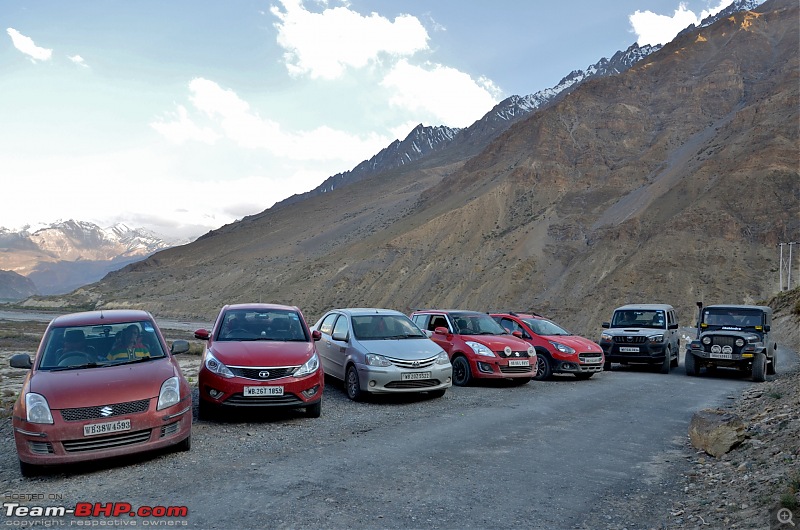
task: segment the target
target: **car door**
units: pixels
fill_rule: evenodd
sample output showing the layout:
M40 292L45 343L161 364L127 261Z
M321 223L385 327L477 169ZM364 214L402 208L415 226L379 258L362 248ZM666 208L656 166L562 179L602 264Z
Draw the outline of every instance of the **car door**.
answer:
M343 380L345 376L345 372L348 355L350 335L350 330L349 319L344 314L340 314L333 325L333 327L328 345L329 351L329 357L331 364L331 372L335 377Z
M333 312L324 316L319 325L319 330L322 336L317 343L317 349L323 368L324 373L335 377L339 377L335 372L335 361L332 357L332 343L331 336L334 324L339 314Z
M445 315L432 315L426 328L432 332L430 338L438 345L446 351L448 355L452 353L453 347L452 340L447 340L447 335L438 333L434 330L438 328L448 328L448 335L453 328Z
M674 310L669 310L667 313L667 324L670 343L672 346L672 352L677 354L680 350L680 340L679 331L676 327L677 325L677 321L676 316Z

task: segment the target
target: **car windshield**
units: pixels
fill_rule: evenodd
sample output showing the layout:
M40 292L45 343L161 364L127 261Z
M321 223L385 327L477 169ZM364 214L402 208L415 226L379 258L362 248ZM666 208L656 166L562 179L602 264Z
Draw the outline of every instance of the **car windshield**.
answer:
M611 325L612 328L626 327L631 328L650 328L663 329L665 320L664 311L660 310L629 309L631 310L619 310L615 311Z
M702 322L708 326L717 327L736 327L741 328L750 327L754 328L763 325L763 314L760 310L749 309L727 308L708 308L703 311L703 318Z
M237 310L226 311L222 318L221 325L218 330L216 340L221 342L228 341L289 341L308 342L308 335L300 315L297 311L276 309L266 311L262 310Z
M427 337L409 318L404 315L390 315L377 314L373 315L352 316L353 332L354 336L360 340L383 340L406 339L418 339Z
M475 313L453 313L451 316L455 325L457 333L464 335L500 335L508 333L500 324L487 314Z
M538 335L547 336L568 336L573 334L550 321L541 319L522 319L528 325L531 330Z
M131 363L166 357L165 353L158 335L152 322L147 320L106 324L50 328L43 341L43 352L38 369L43 370L76 370Z

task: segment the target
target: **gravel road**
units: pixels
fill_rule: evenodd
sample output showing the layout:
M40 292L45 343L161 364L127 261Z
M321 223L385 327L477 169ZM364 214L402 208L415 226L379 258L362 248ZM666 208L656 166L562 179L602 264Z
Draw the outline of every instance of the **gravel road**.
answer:
M729 374L699 378L685 377L682 366L668 375L617 366L584 382L568 376L518 387L498 383L451 389L439 400L416 396L374 398L364 403L349 402L337 381L326 381L321 419L308 419L299 412L245 413L215 421L194 421L192 451L185 453L164 453L95 464L59 468L50 474L26 480L19 475L10 418L0 419L0 478L4 506L0 524L12 527L41 526L159 526L205 528L624 528L669 528L671 507L684 496L682 476L692 467L686 452L686 429L694 411L720 405L755 385L748 380ZM185 516L154 518L124 516L87 518L9 515L8 505L75 508L78 503L128 503L132 507L186 507ZM196 371L198 357L187 356L182 363L190 381ZM787 368L797 365L797 355L782 349L780 366Z

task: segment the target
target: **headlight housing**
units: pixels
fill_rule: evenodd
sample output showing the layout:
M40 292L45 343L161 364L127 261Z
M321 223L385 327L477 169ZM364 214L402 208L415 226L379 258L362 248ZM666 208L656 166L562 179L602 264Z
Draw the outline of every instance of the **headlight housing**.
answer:
M222 363L212 354L211 349L206 352L205 366L208 370L222 377L227 378L233 378L234 375L227 366Z
M465 341L465 344L473 350L475 354L482 356L491 357L495 357L495 354L486 346L480 343L473 341Z
M377 354L370 353L365 355L366 364L371 366L388 367L393 365L388 359L381 355Z
M735 340L735 344L737 347L741 347L744 346L745 342L744 339L740 338L738 338Z
M613 340L611 335L607 333L601 333L600 340L602 341L606 341L610 342Z
M652 343L662 343L664 340L664 335L662 334L658 334L656 335L652 335L648 337L648 340Z
M530 357L534 356L535 352L535 348L531 345L529 345L527 351L527 352L529 356Z
M294 373L294 377L299 377L307 375L315 372L319 367L319 358L316 351L309 360L297 369Z
M704 336L701 341L704 345L710 345L711 343L711 338L708 336Z
M572 354L576 353L574 349L568 346L555 341L549 341L551 345L552 345L560 352L566 354Z
M441 365L450 363L449 357L445 351L441 351L438 355L435 362Z
M48 403L45 397L36 393L30 392L25 395L26 419L29 423L48 424L53 424L54 422Z
M157 406L157 410L161 410L176 404L180 401L180 386L178 377L174 376L166 380L161 386Z

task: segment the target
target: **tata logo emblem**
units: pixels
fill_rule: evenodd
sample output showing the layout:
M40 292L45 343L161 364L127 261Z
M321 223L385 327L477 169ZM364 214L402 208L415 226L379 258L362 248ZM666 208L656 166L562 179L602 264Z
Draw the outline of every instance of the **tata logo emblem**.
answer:
M263 370L258 373L259 378L265 379L269 377L270 373L270 372L266 370Z
M110 406L105 406L101 408L99 412L102 417L107 417L112 415L113 413L113 408Z

